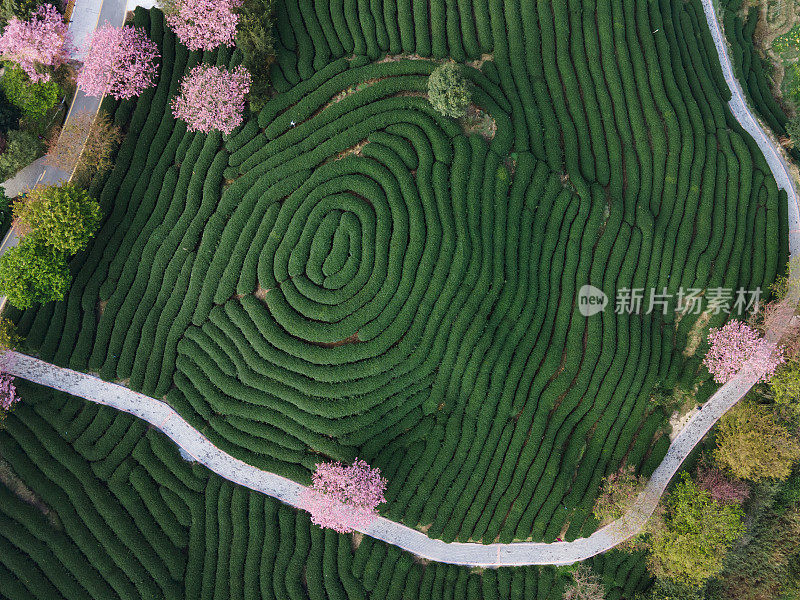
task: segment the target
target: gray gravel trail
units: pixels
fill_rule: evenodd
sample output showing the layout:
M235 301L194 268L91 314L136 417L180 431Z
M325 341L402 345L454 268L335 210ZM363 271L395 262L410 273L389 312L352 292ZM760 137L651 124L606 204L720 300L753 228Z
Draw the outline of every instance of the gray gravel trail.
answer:
M540 543L523 542L502 544L448 543L430 538L423 533L381 517L375 520L363 533L429 560L460 565L492 567L544 564L570 564L609 550L639 532L655 509L669 482L689 454L716 422L748 392L762 375L747 364L742 372L719 389L687 424L670 446L664 459L654 472L645 489L625 516L587 537L570 542ZM231 456L217 448L165 403L90 375L59 367L22 354L12 352L7 354L5 370L13 375L99 403L128 412L153 424L202 464L226 479L266 494L298 508L300 494L304 488L300 484L272 473L262 471ZM730 109L743 128L752 135L765 157L780 188L787 191L789 206L789 245L792 258L800 252L800 216L798 198L788 166L774 143L761 128L746 104L741 87L734 77L726 46L711 0L702 0L707 20L715 43L725 78L731 90ZM775 320L778 326L767 333L768 339L777 340L791 321L800 296L798 273L793 261L790 291Z

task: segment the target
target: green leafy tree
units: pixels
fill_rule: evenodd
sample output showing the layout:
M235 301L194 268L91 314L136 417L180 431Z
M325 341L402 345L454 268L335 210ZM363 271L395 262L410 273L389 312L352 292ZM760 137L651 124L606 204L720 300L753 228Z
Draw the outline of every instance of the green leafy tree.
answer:
M722 570L724 557L732 544L744 532L742 508L735 504L723 505L711 499L710 493L698 486L684 473L682 478L666 501L666 509L663 518L652 525L649 543L651 552L648 558L649 568L655 576L661 579L672 579L681 584L690 585L700 585Z
M13 17L19 18L21 20L27 20L31 15L43 2L36 0L3 0L0 3L0 21L4 24Z
M29 231L30 235L56 250L68 253L74 253L86 247L90 238L95 234L100 222L100 207L98 202L90 197L86 191L70 183L64 183L56 186L38 186L29 192L26 198L15 201L13 209L14 216L19 219L21 226Z
M670 579L657 579L648 590L635 596L635 600L699 600L703 598L703 587L698 585L689 585L677 582Z
M20 340L19 336L16 333L14 324L10 319L4 318L0 318L0 355L6 352L6 351L15 349Z
M709 600L788 600L797 598L798 584L797 558L800 551L800 508L798 490L796 486L800 485L800 477L796 475L785 482L767 481L758 485L752 503L748 506L746 544L737 544L726 556L724 569L709 586L705 598Z
M796 468L793 473L780 487L775 499L775 505L778 510L784 509L794 504L800 504L800 470ZM800 545L800 536L797 543ZM800 509L800 505L796 508Z
M792 118L786 123L785 127L786 131L789 135L790 139L796 144L800 144L800 113Z
M42 146L38 138L30 133L23 131L14 130L8 132L6 140L6 147L4 152L0 156L0 181L5 181L13 176L21 169L35 160L40 154Z
M715 460L730 471L737 478L757 481L768 478L784 480L790 475L793 463L800 457L800 442L780 421L771 407L757 404L751 401L745 401L735 407L720 420L717 437L717 446L714 452Z
M470 87L462 72L462 68L454 62L447 62L436 68L428 78L428 94L431 104L436 111L443 115L457 118L465 115L471 100Z
M252 78L250 90L248 95L251 111L258 112L267 103L270 82L269 75L269 66L274 60L273 13L274 15L273 0L245 0L238 10L239 22L235 39L237 48L243 52L243 64L251 74Z
M161 11L166 15L173 15L178 13L179 9L178 4L178 0L156 0L156 4Z
M776 373L769 382L775 402L781 415L791 421L797 422L800 421L800 361L796 360L792 360L776 372Z
M9 249L0 258L0 293L6 295L9 303L20 309L27 309L38 303L63 300L70 281L70 274L63 254L38 242L30 237L25 237L19 246Z
M45 81L31 82L27 74L20 68L7 62L5 72L0 83L5 94L11 104L19 108L22 112L24 117L33 120L41 118L57 103L61 91L57 83L52 79Z
M625 512L630 508L646 484L645 478L635 475L634 467L629 465L603 479L600 493L593 509L594 516L604 525L622 517Z

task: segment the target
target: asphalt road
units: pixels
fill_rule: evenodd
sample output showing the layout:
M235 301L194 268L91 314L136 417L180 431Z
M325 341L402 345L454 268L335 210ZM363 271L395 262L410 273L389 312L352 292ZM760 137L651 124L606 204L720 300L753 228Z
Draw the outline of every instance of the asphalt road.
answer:
M125 22L126 0L76 0L69 26L69 30L77 50L73 57L80 60L85 54L89 35L93 32L96 27L107 22L118 27ZM58 184L70 179L75 169L68 171L45 164L44 159L40 158L20 171L17 175L2 184L7 196L12 198L37 185L47 185ZM75 95L66 117L65 123L81 113L97 114L103 98L88 96L79 90ZM0 256L10 248L17 246L21 238L17 228L12 226L0 244ZM6 296L0 296L0 313L6 304ZM80 145L87 143L85 137Z

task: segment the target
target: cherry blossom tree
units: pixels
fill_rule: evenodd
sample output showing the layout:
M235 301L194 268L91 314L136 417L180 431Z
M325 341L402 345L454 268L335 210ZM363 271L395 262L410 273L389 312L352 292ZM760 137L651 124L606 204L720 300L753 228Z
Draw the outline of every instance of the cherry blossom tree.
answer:
M245 103L245 96L249 90L251 79L250 73L241 64L231 71L206 64L202 64L193 68L182 80L180 93L172 102L173 113L176 118L184 120L189 131L199 131L208 133L215 128L226 134L230 133L242 122Z
M242 5L242 0L176 0L172 9L166 15L167 22L176 34L181 42L191 50L211 50L221 45L233 46L239 17L233 10Z
M711 496L712 500L725 504L735 503L740 505L749 497L750 489L747 483L743 481L732 479L726 475L724 471L714 466L708 465L703 457L699 462L697 469L696 482L699 487L709 492Z
M160 56L156 44L148 38L145 30L127 26L119 28L106 23L93 33L89 41L89 47L84 64L78 73L77 86L89 96L101 96L107 93L118 99L127 99L137 96L154 84L157 73L156 58Z
M318 463L312 478L312 486L305 490L301 498L301 506L310 512L312 522L324 528L329 528L341 533L348 533L356 529L365 529L377 515L376 507L385 501L384 494L387 481L381 477L379 468L371 468L365 461L356 459L352 466L345 466L341 462L325 463Z
M37 71L37 65L54 68L66 63L74 48L71 43L67 24L54 6L50 4L43 4L31 16L30 21L23 21L15 17L10 19L0 39L0 53L4 59L17 63L33 82L50 80L50 73Z
M0 412L4 413L10 409L15 404L19 401L19 396L17 395L16 388L13 382L14 378L9 374L4 372L0 372Z
M769 381L778 366L784 362L784 354L783 347L762 338L755 329L744 323L735 319L730 321L720 328L711 328L708 338L711 346L703 361L717 383L725 383L731 379L749 362L755 370L764 373L758 381Z

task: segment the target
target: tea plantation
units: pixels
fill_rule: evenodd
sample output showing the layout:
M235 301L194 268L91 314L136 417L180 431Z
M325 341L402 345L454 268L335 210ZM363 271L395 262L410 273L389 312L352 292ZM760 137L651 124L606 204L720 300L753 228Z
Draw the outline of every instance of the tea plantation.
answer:
M110 108L127 133L112 171L91 184L106 217L97 238L71 262L74 280L66 301L14 314L29 350L47 360L115 380L167 402L217 446L244 461L303 482L321 459L366 459L389 479L384 515L449 541L570 540L597 528L590 513L601 478L625 461L649 475L670 442L659 431L666 416L648 400L654 390L693 385L701 357L683 352L696 333L697 315L615 313L612 300L621 289L766 288L786 262L786 197L779 193L761 154L727 110L728 93L699 1L569 0L553 3L491 0L287 0L276 5L277 62L271 70L275 96L229 137L188 133L167 107L184 72L200 61L236 66L240 52L189 53L165 26L161 12L136 10L135 19L161 47L159 86ZM164 439L122 415L60 397L21 407L2 436L2 454L61 518L60 529L34 517L34 508L8 500L14 519L3 536L7 571L38 573L25 582L47 598L59 572L95 565L96 574L69 589L69 597L243 597L336 598L441 598L445 579L470 598L561 597L554 570L524 569L479 573L443 566L422 566L395 550L365 539L354 553L349 539L310 527L308 518L186 465ZM492 123L482 134L433 110L426 96L428 75L448 57L461 63L472 86L472 101ZM596 560L595 568L628 593L645 577L640 556ZM606 292L613 306L589 319L578 313L577 291L588 282ZM56 482L46 469L57 459L75 476ZM724 314L699 326L719 325Z
M422 564L397 549L366 538L357 545L351 537L313 527L307 514L295 511L270 498L234 485L194 463L184 461L171 441L125 413L28 384L21 389L27 399L8 420L0 436L3 457L0 466L4 485L0 486L0 569L3 598L73 599L210 598L294 600L356 600L366 598L441 600L455 598L560 598L567 576L552 568L530 567L480 571L434 563ZM609 598L617 598L647 583L642 558L614 553L592 562L595 570L617 583ZM9 468L17 476L9 487Z

